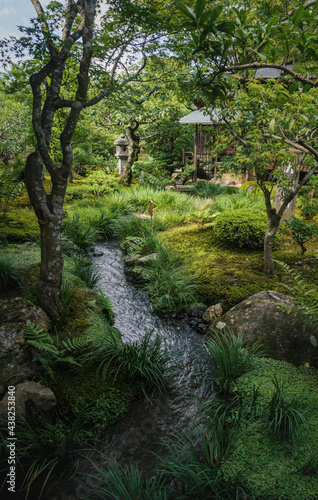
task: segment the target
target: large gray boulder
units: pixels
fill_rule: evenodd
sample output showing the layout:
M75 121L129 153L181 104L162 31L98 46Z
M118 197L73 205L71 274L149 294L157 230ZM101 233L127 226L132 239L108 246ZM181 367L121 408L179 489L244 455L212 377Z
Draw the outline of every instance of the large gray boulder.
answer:
M48 331L51 327L49 319L44 311L30 302L20 297L9 300L0 300L0 385L7 387L28 379L36 374L36 367L32 361L32 349L26 342L24 336L24 328L27 323L34 323L41 329Z
M237 333L242 333L244 343L259 341L262 343L267 355L272 358L289 362L298 366L308 364L318 367L318 326L308 322L308 318L303 313L293 298L275 291L264 291L255 294L235 306L222 316L214 321L208 330L207 338L213 336L215 330L226 327Z

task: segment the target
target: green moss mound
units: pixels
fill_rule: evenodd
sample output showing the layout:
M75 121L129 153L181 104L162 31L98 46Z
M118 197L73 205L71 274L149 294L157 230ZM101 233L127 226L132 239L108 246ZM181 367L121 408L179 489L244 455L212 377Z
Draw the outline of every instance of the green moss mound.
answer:
M262 500L316 500L318 488L318 468L317 457L318 435L318 371L307 368L298 368L288 363L265 358L254 360L253 369L238 379L235 384L235 391L239 396L244 406L252 404L256 387L259 392L257 403L260 412L269 401L273 391L273 380L274 374L281 385L285 384L285 388L290 398L299 397L306 403L312 403L309 428L304 427L297 441L284 440L275 438L266 425L257 426L246 435L243 445L239 449L221 469L226 478L234 477L236 473L240 473L242 480L251 485L256 498Z
M9 212L4 215L0 217L0 235L10 241L14 241L30 239L35 237L39 235L40 233L39 225L36 217L33 211L28 210L24 209L17 212Z
M263 247L267 223L267 217L263 212L250 210L246 208L242 209L225 211L217 217L214 229L215 235L217 242L230 247L233 247L256 249Z

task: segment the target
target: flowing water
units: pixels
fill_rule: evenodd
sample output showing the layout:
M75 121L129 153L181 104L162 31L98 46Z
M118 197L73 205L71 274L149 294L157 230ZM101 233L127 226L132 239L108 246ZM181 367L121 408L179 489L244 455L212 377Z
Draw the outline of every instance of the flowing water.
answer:
M156 471L156 458L154 453L160 455L166 452L160 440L164 439L174 432L190 430L196 423L195 412L197 405L196 396L208 396L214 393L212 383L204 383L203 380L208 362L202 336L183 323L158 317L153 312L151 304L146 294L137 290L129 282L124 273L123 255L118 246L118 242L112 241L96 247L94 261L101 266L103 277L99 283L100 288L111 298L116 313L115 326L120 331L123 341L127 343L142 339L146 331L150 330L161 335L163 339L163 345L174 355L171 362L174 366L174 371L170 379L170 388L166 394L151 401L151 404L142 398L132 404L129 409L128 414L120 419L110 427L101 439L100 435L96 445L98 450L122 464L137 463L139 468L150 474ZM93 492L96 481L82 475L76 475L73 479L63 482L63 495L56 492L51 496L52 500L95 499ZM103 466L102 456L98 453L90 453L90 457L98 467ZM80 472L93 472L90 462L83 461L80 466Z

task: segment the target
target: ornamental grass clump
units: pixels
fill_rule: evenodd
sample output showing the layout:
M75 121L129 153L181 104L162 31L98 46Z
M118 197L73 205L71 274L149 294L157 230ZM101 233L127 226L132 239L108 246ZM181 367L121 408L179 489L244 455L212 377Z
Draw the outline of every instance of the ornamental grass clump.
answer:
M293 440L298 438L300 429L307 429L309 422L309 415L313 408L313 404L307 404L302 401L301 397L290 397L286 392L283 384L281 386L275 374L272 380L274 387L270 400L268 404L270 425L269 423L269 429L278 437L289 440Z
M103 461L108 468L100 468L95 466L98 474L97 476L89 475L89 479L94 478L96 486L94 486L94 493L97 497L102 499L123 500L168 500L166 486L165 488L161 475L154 478L147 478L143 472L138 468L138 464L134 464L120 466L115 459L102 455Z
M89 288L93 288L102 277L102 274L99 266L82 255L79 255L74 258L73 263L74 261L73 273L77 276L83 281L84 281Z
M157 390L161 393L165 391L167 387L166 374L171 356L167 350L162 348L162 341L159 335L153 338L152 332L147 332L141 342L134 342L130 344L124 344L118 341L110 332L109 341L97 346L91 353L86 356L84 360L89 361L93 360L100 361L98 369L98 373L104 382L107 376L112 376L114 380L123 374L127 376L131 385L146 394L147 389Z
M218 373L217 376L213 376L213 378L220 387L222 391L230 392L234 381L239 377L248 371L251 367L255 356L259 357L263 355L263 351L261 349L261 345L257 340L253 345L243 348L243 338L242 334L235 335L233 332L225 330L219 331L213 330L214 338L205 342L205 346L209 355L216 365Z
M24 279L20 271L11 261L7 256L1 256L0 261L0 291L4 291L21 286L24 281Z

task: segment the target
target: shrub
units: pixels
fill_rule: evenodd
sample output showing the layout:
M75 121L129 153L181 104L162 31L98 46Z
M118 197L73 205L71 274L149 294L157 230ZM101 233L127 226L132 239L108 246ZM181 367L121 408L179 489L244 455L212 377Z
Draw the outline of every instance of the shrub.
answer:
M83 181L75 183L67 187L66 200L68 202L75 199L81 199L89 197L99 197L109 193L112 193L120 190L118 183L119 178L118 175L112 174L107 174L101 170L97 170L86 177Z
M214 331L214 338L206 342L205 346L210 356L217 366L218 374L214 379L218 382L222 390L229 391L231 388L233 381L248 371L251 367L254 356L261 356L262 354L259 341L251 346L243 349L243 338L242 334L235 335L233 332L225 330L221 332Z
M248 248L255 249L263 247L267 223L267 216L262 212L245 208L243 209L225 211L217 216L215 226L215 234L218 242L224 244L241 248Z
M297 218L293 216L288 220L284 220L284 225L280 228L283 233L291 236L294 241L301 247L301 252L299 257L300 261L307 250L304 244L311 241L318 239L318 226L314 223L309 223Z

